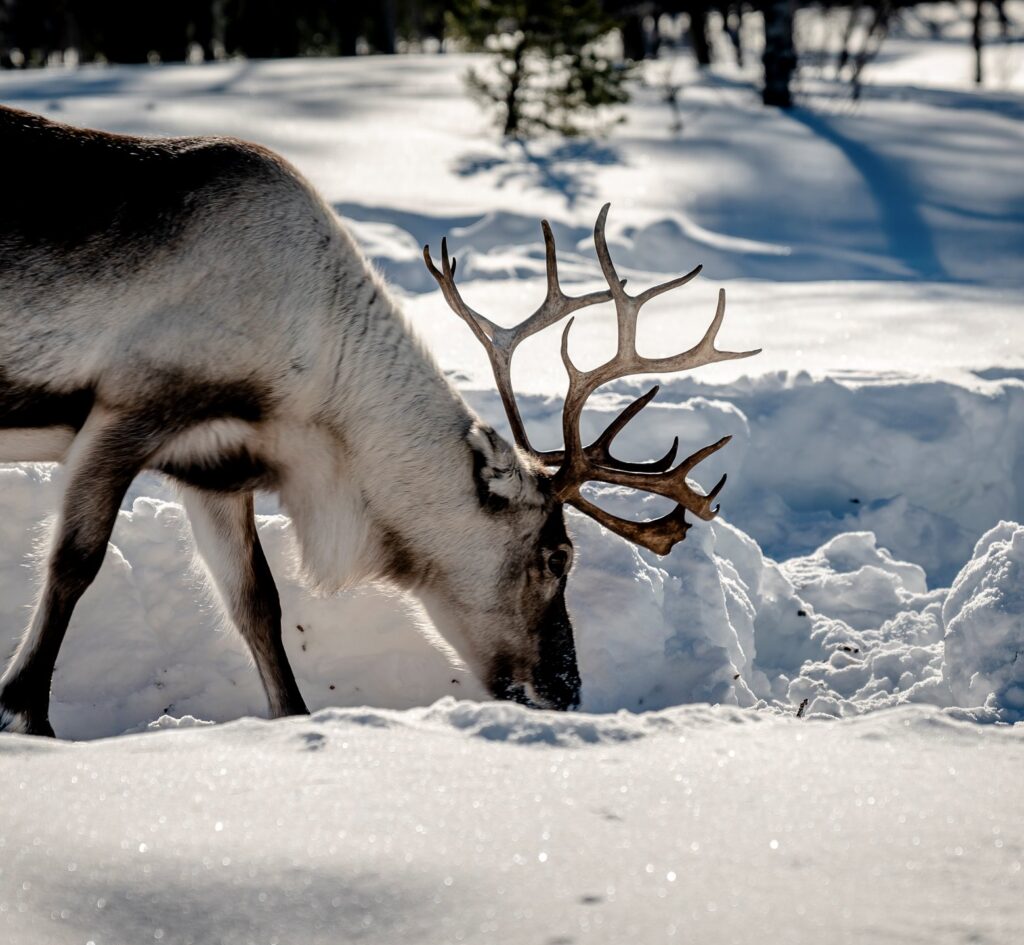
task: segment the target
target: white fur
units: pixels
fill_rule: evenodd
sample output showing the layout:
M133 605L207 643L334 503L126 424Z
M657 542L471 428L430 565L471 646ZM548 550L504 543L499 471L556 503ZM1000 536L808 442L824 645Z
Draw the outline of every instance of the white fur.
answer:
M201 464L213 461L217 456L227 454L242 447L251 445L258 436L257 428L252 424L234 419L216 419L203 424L191 427L167 442L152 456L152 465L157 466L169 461L184 465L189 464Z

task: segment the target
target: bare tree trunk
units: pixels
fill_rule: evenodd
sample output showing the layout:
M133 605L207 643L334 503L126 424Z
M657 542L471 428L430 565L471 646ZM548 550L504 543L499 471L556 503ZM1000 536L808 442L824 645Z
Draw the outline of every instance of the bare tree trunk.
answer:
M519 95L524 77L524 69L525 47L521 41L513 51L512 62L512 71L508 74L505 101L506 114L503 135L507 138L518 138L520 122L520 102Z
M0 69L11 69L15 68L11 53L15 43L10 34L10 14L5 3L0 0Z
M374 9L371 31L371 44L375 51L382 54L395 54L397 47L397 10L395 0L384 0Z
M983 80L982 57L982 45L983 47L982 35L983 15L982 0L975 0L975 4L973 20L972 43L975 54L975 83L982 86Z
M766 0L762 8L764 17L765 47L763 56L764 74L764 84L762 98L765 105L787 108L792 105L790 83L797 61L793 37L794 0Z
M840 78L843 70L849 62L852 37L858 21L862 7L860 2L855 2L849 9L841 40L841 47L837 57L836 68L836 77Z
M647 46L642 15L638 12L631 12L624 19L621 31L623 46L624 58L637 62L647 58Z
M744 63L744 51L742 40L743 15L744 11L742 2L737 2L733 4L726 4L722 9L723 20L726 32L734 48L738 67L742 68Z
M345 57L357 55L358 42L361 26L359 13L350 4L341 3L332 9L335 35L339 55Z
M707 8L702 0L697 0L689 7L690 23L690 34L696 60L700 66L708 66L711 62L711 51L707 33Z
M649 34L646 38L648 54L650 58L655 58L659 57L662 40L658 16L652 16L653 24Z
M865 68L878 54L882 44L887 35L893 12L890 0L877 0L870 25L864 38L862 46L853 59L851 79L852 97L854 101L859 101L862 89L862 76Z
M1000 35L1003 40L1008 40L1010 31L1010 20L1005 9L1005 0L992 0L1000 25Z

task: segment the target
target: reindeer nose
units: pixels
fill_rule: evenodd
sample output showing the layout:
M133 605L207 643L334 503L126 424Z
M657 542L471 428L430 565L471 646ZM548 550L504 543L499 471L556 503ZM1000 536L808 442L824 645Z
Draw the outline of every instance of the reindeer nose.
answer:
M547 673L542 680L539 673L534 672L532 681L522 682L503 681L489 686L492 696L498 700L506 700L535 709L564 711L578 708L580 703L580 679L574 664L568 673L552 675Z
M541 649L541 657L532 674L532 687L541 703L550 708L563 711L579 708L580 703L581 679L579 673L571 625L566 621L553 644Z
M533 684L514 684L499 694L495 694L497 698L512 701L530 708L563 711L576 709L580 705L578 676L574 687L571 683L556 688L548 687L541 688Z
M576 710L580 704L581 681L574 660L572 666L564 669L560 672L548 675L545 679L538 679L538 674L534 674L534 688L540 698L550 708L560 711Z

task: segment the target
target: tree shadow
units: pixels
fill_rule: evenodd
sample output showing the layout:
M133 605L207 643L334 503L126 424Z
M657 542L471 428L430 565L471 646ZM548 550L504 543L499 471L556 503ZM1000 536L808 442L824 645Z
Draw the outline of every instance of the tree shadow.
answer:
M931 229L922 216L920 194L898 162L884 158L868 145L844 135L827 117L801 107L793 107L786 112L789 117L838 149L863 180L875 203L889 254L893 259L901 260L917 277L928 280L945 281L950 277L936 251Z
M592 140L579 139L554 143L519 140L505 143L502 153L470 153L462 156L454 163L453 172L462 178L486 174L493 175L497 187L501 188L512 183L562 196L570 209L580 201L594 198L597 191L592 179L594 168L624 163L621 152L613 146Z
M909 100L935 108L982 112L994 115L1016 123L1024 120L1024 103L1018 93L984 88L984 94L956 89L934 88L908 84L872 85L869 81L865 83L863 97L878 100L905 101Z
M77 70L63 69L36 69L5 73L5 78L16 78L16 83L5 83L1 100L6 103L13 101L23 102L50 101L57 99L108 96L126 94L131 91L129 81L131 74L122 69L88 66Z
M146 875L129 878L127 872L113 873L117 880L104 879L101 872L73 883L34 877L27 901L30 918L28 929L62 909L63 924L78 931L81 941L140 942L162 938L164 945L300 941L307 945L324 945L358 940L376 944L418 939L444 916L435 898L442 877L414 877L399 871L386 875L325 859L316 867L285 864L271 853L259 858L234 856L232 866L210 870L210 857L186 848L154 858Z

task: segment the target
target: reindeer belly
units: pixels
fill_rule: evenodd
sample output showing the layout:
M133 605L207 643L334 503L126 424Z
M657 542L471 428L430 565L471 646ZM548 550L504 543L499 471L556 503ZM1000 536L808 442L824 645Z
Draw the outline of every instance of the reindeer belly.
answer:
M276 485L276 477L271 466L261 456L256 444L259 439L259 430L255 425L232 419L220 419L196 425L176 436L153 456L148 466L190 486L206 490L221 492L235 492L272 488Z
M91 390L56 391L45 387L15 383L0 367L0 462L35 461L39 462L58 461L63 459L71 442L92 408L94 396Z
M55 426L46 428L28 428L0 429L0 462L62 462L76 434L73 428L66 426Z

